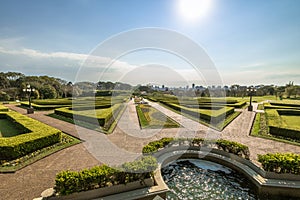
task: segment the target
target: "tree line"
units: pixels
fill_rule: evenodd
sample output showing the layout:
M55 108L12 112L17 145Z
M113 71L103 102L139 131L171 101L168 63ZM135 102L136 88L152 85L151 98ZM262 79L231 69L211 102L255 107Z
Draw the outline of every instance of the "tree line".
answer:
M108 81L100 81L95 83L89 82L82 82L74 83L58 78L46 76L27 76L19 72L0 72L0 101L15 100L21 100L27 98L27 94L23 90L29 85L36 90L31 94L33 98L38 99L66 98L71 97L99 95L103 96L107 95L111 95L111 90L121 90L119 91L128 90L133 90L137 93L144 91L149 93L156 92L152 87L137 85L139 86L134 87L129 84L117 82L115 83ZM176 89L164 91L166 92L178 96L185 96L214 97L222 96L243 97L248 96L247 86L243 86L235 84L228 87L219 88L219 87L197 89L193 87L188 90L182 90ZM295 84L291 81L283 86L266 85L256 86L256 90L253 95L257 96L274 95L279 98L285 97L288 98L297 98L300 94L300 86Z
M94 95L95 91L102 90L130 90L132 86L131 85L117 82L118 83L106 82L100 81L96 83L88 82L82 82L74 83L58 78L46 76L27 76L19 72L0 72L0 101L17 100L21 100L27 98L27 93L22 91L29 85L35 89L31 94L33 98L38 99L45 99L64 98L82 96L87 96Z

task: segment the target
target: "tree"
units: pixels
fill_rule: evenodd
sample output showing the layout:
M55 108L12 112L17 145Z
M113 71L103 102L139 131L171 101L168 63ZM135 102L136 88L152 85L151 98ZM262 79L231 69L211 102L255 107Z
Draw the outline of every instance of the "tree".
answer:
M57 93L54 87L48 84L43 86L42 87L39 92L40 92L40 96L44 99L50 99L55 98L57 97Z
M0 90L1 88L4 89L10 87L10 84L9 79L7 79L6 75L4 73L0 73Z
M296 95L296 89L292 81L291 81L286 85L285 92L286 95L288 99L289 98L293 95Z

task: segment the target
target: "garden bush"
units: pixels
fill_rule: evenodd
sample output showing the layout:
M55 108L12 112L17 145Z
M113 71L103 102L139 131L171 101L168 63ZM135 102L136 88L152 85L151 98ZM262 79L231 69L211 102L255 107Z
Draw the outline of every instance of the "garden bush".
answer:
M237 142L231 141L220 139L216 141L216 143L219 149L223 149L221 150L225 151L229 153L232 153L239 156L244 157L246 159L250 159L250 152L248 147L247 146Z
M90 169L86 169L78 172L72 171L62 171L56 175L55 184L55 190L57 194L64 195L71 194L71 193L84 191L99 188L107 187L112 185L125 184L130 182L139 181L142 183L147 178L153 177L153 172L157 167L157 162L155 158L151 156L145 156L135 161L126 163L117 168L112 168L106 165L98 166L94 167Z
M153 141L149 143L143 147L142 152L145 154L149 154L154 153L162 149L168 145L173 143L177 143L181 144L187 142L188 142L190 146L192 146L199 145L197 146L212 144L216 144L218 148L229 153L232 153L241 157L245 157L243 158L248 159L250 158L250 153L249 148L245 145L235 142L221 139L217 140L210 140L206 141L202 138L161 138L163 139L157 141Z
M258 160L262 165L263 169L270 172L283 173L290 173L299 175L300 173L300 154L288 153L277 153L273 154L269 153L268 154L262 155L258 155Z
M162 139L148 143L147 145L143 147L142 152L146 154L147 153L152 153L156 152L160 149L165 147L166 146L175 139L173 138L162 138Z
M28 154L45 147L50 146L61 141L61 132L58 130L42 123L26 116L20 114L16 112L11 111L6 113L6 117L13 121L18 127L23 129L24 134L18 135L13 137L5 138L0 138L0 160L12 160Z

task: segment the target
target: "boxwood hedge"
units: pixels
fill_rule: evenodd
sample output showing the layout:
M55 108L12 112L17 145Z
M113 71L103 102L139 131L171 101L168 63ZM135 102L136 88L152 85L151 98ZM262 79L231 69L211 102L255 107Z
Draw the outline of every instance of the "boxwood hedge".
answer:
M228 116L234 113L234 108L232 107L217 107L219 108L218 110L202 109L188 108L184 106L172 103L165 102L161 102L163 103L167 106L175 110L192 116L192 117L196 117L208 122L211 122L218 123L223 120Z
M293 129L288 127L283 121L280 117L280 114L285 115L300 115L300 111L299 110L287 109L273 109L267 108L269 109L265 109L265 113L267 118L267 124L269 129L269 133L273 135L279 136L292 139L300 140L300 130Z
M178 143L180 144L186 142L187 142L192 146L198 145L199 146L207 144L215 144L217 148L227 152L232 153L241 157L243 157L246 159L250 159L250 152L248 147L247 146L237 142L220 139L218 140L214 140L206 141L202 138L162 138L162 139L155 141L153 141L149 143L143 147L142 152L145 154L151 154L156 152L170 144L174 143Z
M7 107L0 105L0 112L8 112L9 110Z
M109 107L105 105L104 107L104 104L101 108L103 109L99 109L93 108L95 109L90 109L90 107L84 107L88 110L83 109L85 108L78 109L77 106L74 110L70 107L55 109L55 114L70 118L74 118L78 120L102 126L107 131L115 119L114 120L114 116L117 116L124 106L124 104L116 104L114 105Z
M75 171L62 171L56 175L55 184L55 190L58 194L63 195L72 194L70 193L78 192L100 188L106 187L112 185L124 184L135 181L139 181L142 183L144 179L149 178L153 176L153 172L157 167L157 162L155 158L151 156L146 156L135 161L126 163L117 168L112 168L106 165L96 166L90 169L85 169L79 172Z
M61 132L54 128L33 119L23 115L16 112L10 111L11 112L0 113L1 117L5 117L14 122L18 126L24 129L23 130L24 134L18 135L13 137L5 138L0 138L0 160L12 160L23 156L45 147L50 146L61 141Z
M285 173L300 174L300 154L288 153L277 153L273 154L270 153L263 155L258 155L258 160L262 165L264 170L272 172L281 173Z

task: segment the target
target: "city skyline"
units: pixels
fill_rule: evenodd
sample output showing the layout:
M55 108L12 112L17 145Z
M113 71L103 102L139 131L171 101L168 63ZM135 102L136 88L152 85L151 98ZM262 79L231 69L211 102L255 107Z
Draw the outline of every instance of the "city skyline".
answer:
M0 12L0 71L18 71L28 75L47 75L57 77L70 81L98 81L91 75L83 76L81 80L76 79L78 70L84 61L100 43L113 36L129 30L150 27L155 27L175 31L189 38L203 48L207 54L213 61L224 85L238 84L243 85L252 85L265 84L284 85L291 81L299 85L300 46L300 14L298 10L300 2L295 0L280 1L276 0L246 2L237 0L225 1L216 0L198 1L195 7L196 11L190 6L181 5L180 1L146 1L142 3L138 1L83 1L79 0L71 1L1 1ZM112 81L124 80L130 84L134 84L136 74L146 79L156 78L157 74L167 74L153 81L159 83L164 81L173 86L192 84L205 85L205 80L196 74L193 68L179 57L163 51L146 50L124 55L114 61L114 65L106 79ZM108 65L114 58L104 58L100 61L104 66ZM137 78L136 83L142 82L143 78ZM178 81L178 79L177 75L183 76L182 80ZM144 85L150 80L145 80ZM163 67L157 69L158 65Z

